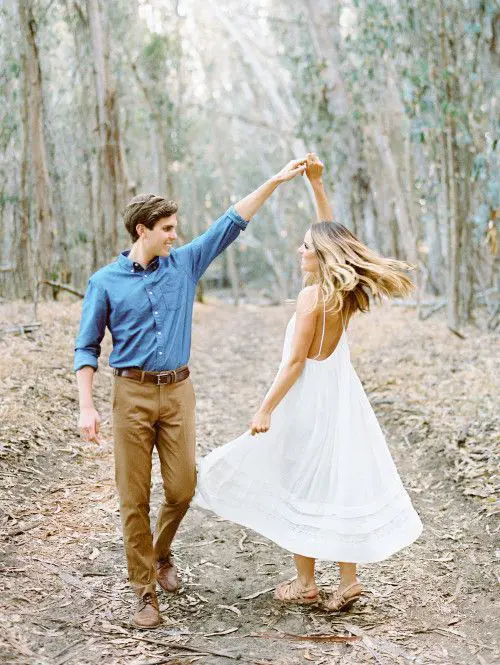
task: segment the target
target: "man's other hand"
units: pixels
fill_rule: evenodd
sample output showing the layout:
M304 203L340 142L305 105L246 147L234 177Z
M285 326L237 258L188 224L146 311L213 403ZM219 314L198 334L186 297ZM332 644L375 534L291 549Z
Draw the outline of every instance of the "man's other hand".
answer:
M81 437L86 441L89 442L101 443L99 432L100 428L100 417L97 411L93 408L85 408L80 410L80 415L78 424Z

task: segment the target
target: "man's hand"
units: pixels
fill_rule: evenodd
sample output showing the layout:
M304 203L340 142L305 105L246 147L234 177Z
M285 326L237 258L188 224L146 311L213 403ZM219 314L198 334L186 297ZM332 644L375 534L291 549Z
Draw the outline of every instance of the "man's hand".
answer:
M252 420L250 428L251 434L253 435L266 432L269 430L271 422L271 414L265 411L259 410L255 415Z
M317 180L321 180L324 169L324 164L320 160L318 156L314 153L308 153L307 157L306 168L306 174L308 178L311 182Z
M306 170L306 163L307 159L305 156L304 158L290 161L285 167L274 176L273 176L272 180L278 184L292 179L296 176L300 174L302 175Z
M79 422L78 424L81 436L85 441L90 442L101 443L99 432L100 428L100 417L97 411L92 407L81 409L80 413Z
M306 156L305 158L290 161L283 169L269 179L258 188L239 201L234 206L235 210L243 219L248 221L254 216L264 203L280 184L292 179L299 174L303 174L306 169Z

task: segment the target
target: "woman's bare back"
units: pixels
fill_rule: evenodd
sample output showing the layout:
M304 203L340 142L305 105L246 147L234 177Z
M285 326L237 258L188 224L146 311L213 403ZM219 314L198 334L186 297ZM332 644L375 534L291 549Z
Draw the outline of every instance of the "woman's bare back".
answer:
M315 331L312 343L309 350L308 359L320 361L325 360L335 351L341 337L343 330L343 326L347 327L350 316L345 312L329 313L327 310L324 314L322 303L318 307L318 313ZM324 337L323 334L323 317L324 319ZM323 341L321 345L322 337Z

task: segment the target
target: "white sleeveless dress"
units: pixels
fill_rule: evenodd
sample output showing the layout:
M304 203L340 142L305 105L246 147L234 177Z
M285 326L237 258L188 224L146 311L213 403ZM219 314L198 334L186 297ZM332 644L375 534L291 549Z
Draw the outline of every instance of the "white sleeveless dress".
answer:
M253 436L248 432L215 450L200 461L195 503L214 512L220 516L254 530L293 553L325 560L366 563L383 560L416 540L422 531L422 524L401 481L378 422L351 362L345 329L333 353L326 360L307 359L302 374L272 414L270 431ZM295 313L287 327L280 370L289 356L295 321Z

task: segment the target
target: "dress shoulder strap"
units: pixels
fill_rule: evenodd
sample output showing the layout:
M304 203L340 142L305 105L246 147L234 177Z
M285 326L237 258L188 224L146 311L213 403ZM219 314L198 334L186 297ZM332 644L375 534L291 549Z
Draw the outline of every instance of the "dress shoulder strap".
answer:
M323 297L323 317L322 334L319 351L313 359L317 359L321 354L323 344L324 340L325 331L326 313L326 304Z

